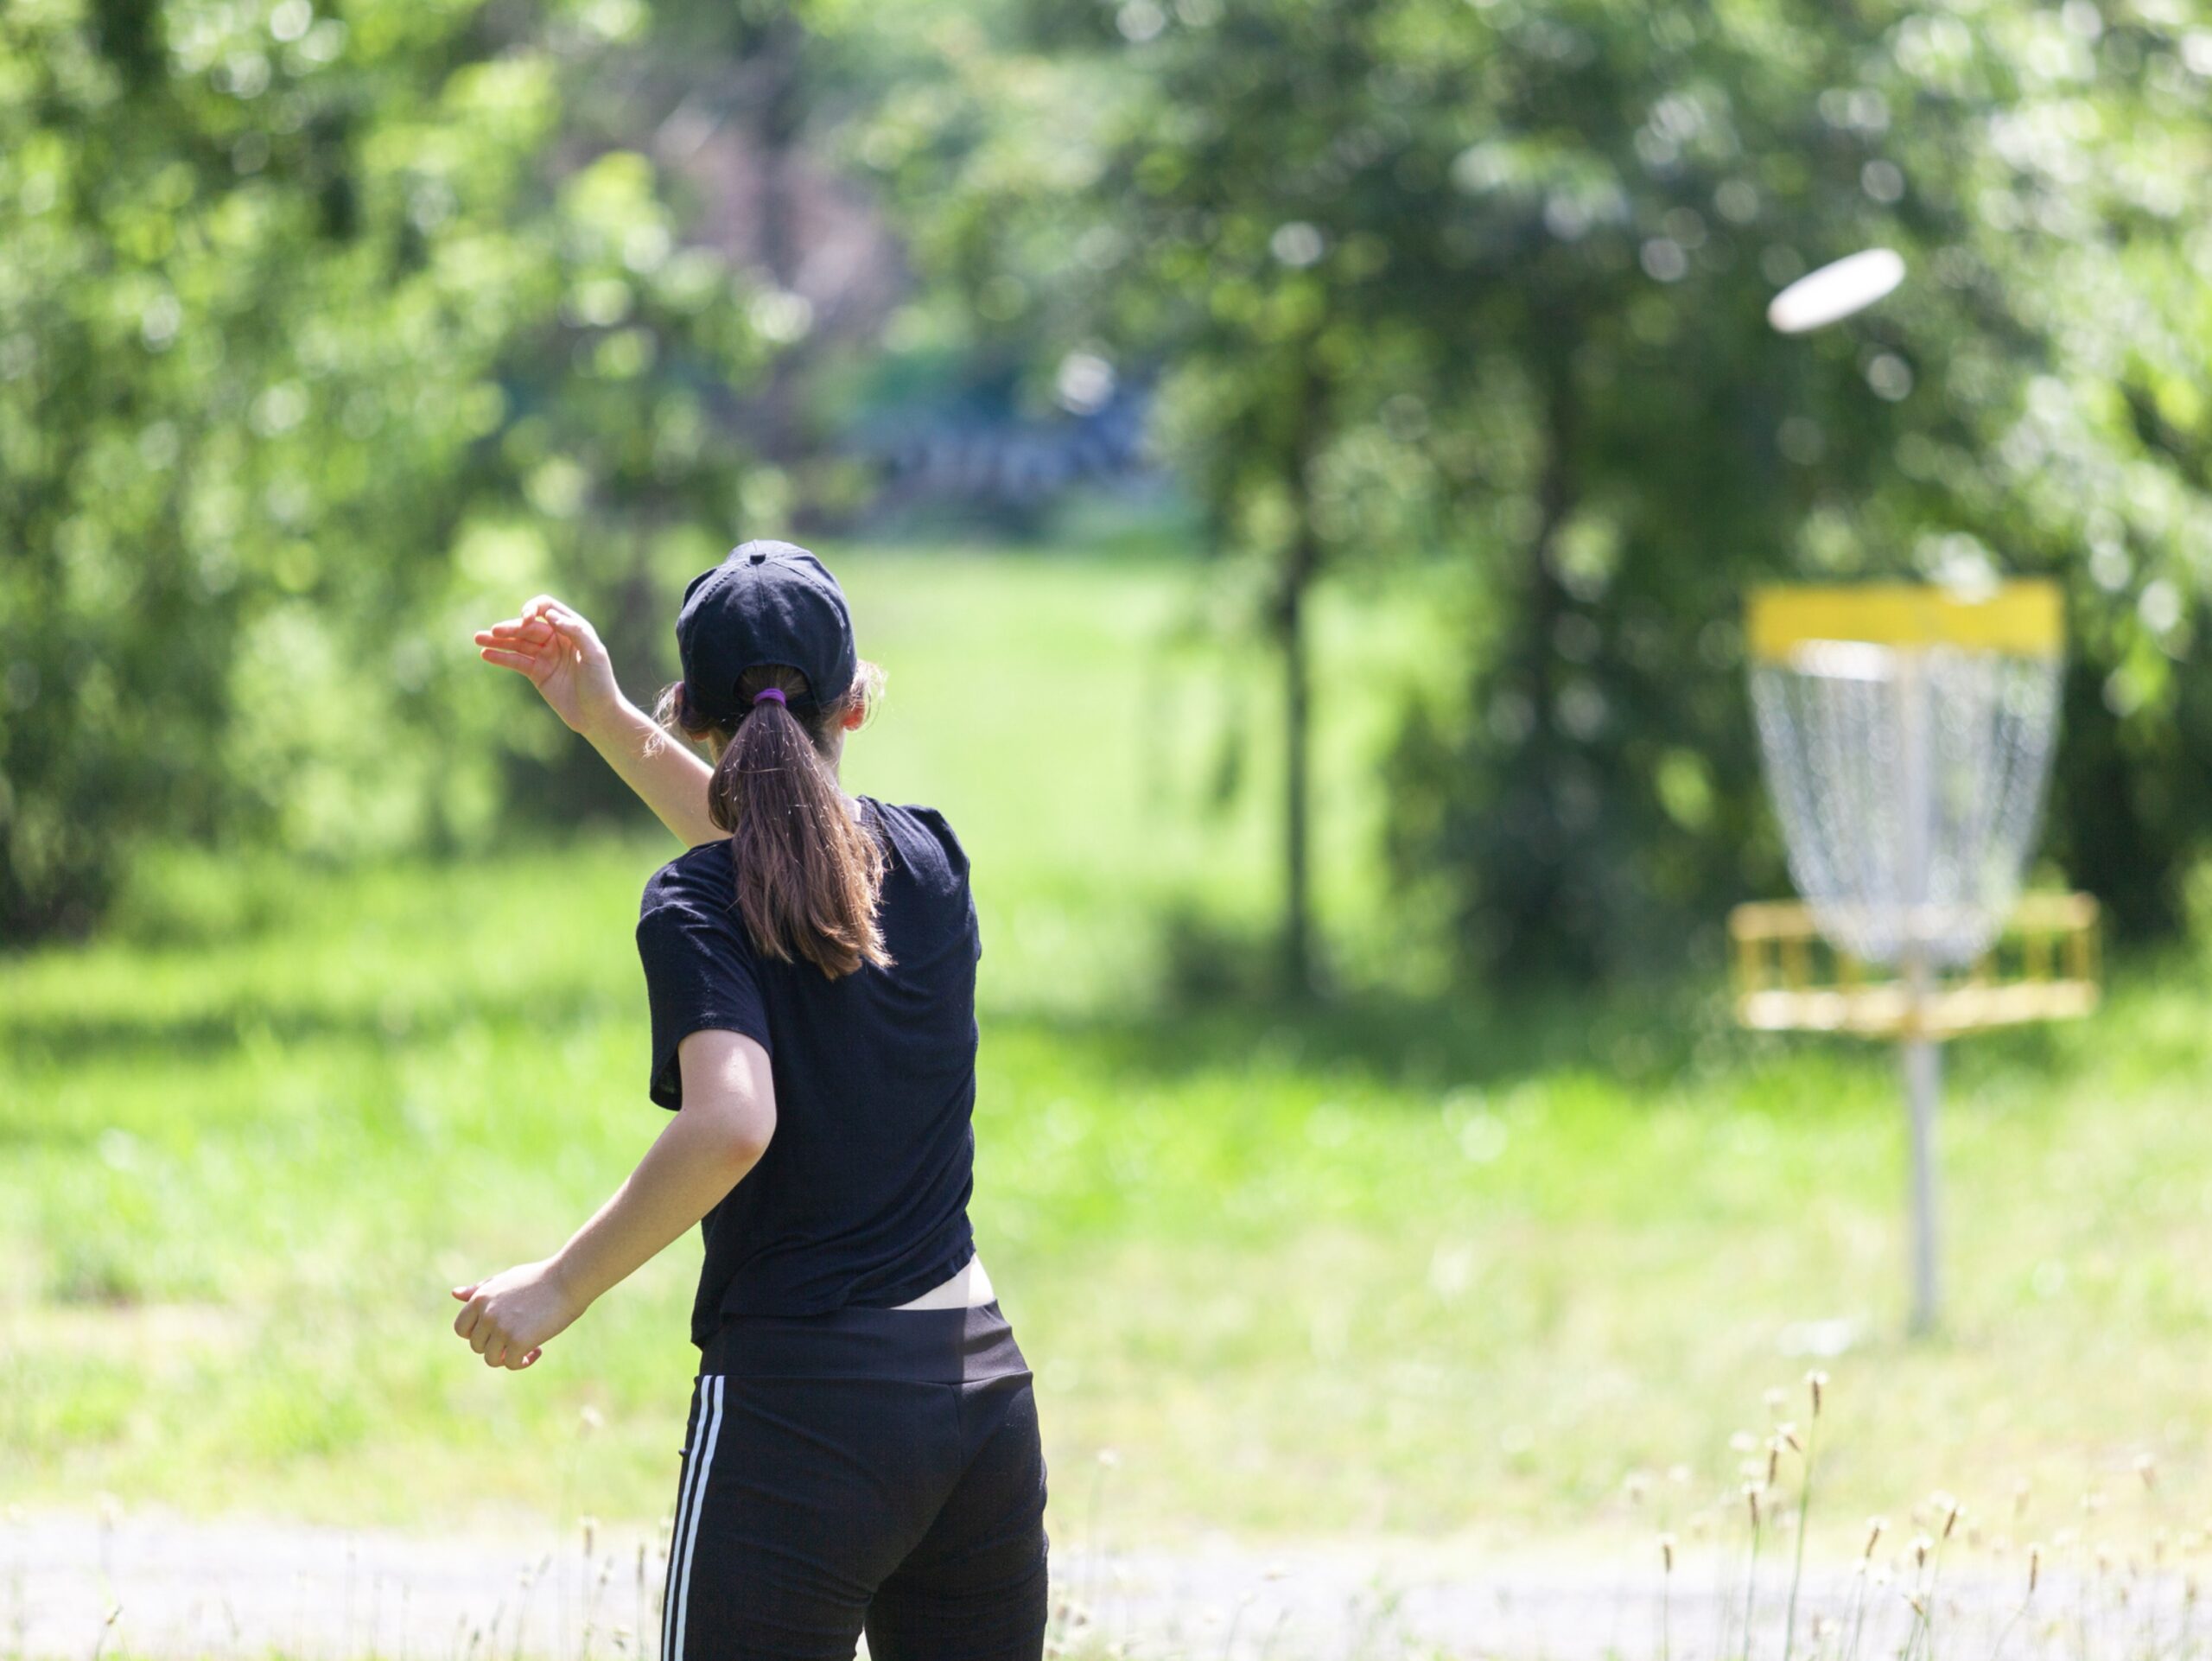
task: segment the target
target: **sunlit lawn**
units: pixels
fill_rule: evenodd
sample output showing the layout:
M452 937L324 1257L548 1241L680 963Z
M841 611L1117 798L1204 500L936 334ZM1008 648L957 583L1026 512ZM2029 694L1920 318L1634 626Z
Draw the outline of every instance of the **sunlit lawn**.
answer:
M1624 1521L1624 1476L1689 1463L1649 1504L1681 1522L1732 1483L1732 1431L1764 1426L1763 1390L1821 1364L1834 1375L1827 1526L1846 1551L1868 1510L1899 1512L1940 1484L2019 1532L2065 1526L2086 1482L2177 1530L2212 1507L2205 1448L2212 1200L2210 975L2192 958L2134 965L2095 1022L1961 1047L1943 1123L1951 1324L1938 1342L1904 1341L1899 1111L1880 1051L1736 1035L1705 980L1606 1004L1374 990L1301 1011L1182 990L1159 953L1162 907L1252 928L1269 903L1265 774L1225 817L1199 813L1219 665L1160 644L1191 579L1160 564L874 556L843 562L869 652L892 668L892 710L851 752L855 786L945 806L974 855L986 940L976 1220L985 1255L1039 1377L1060 1528L1082 1531L1100 1482L1109 1532L1133 1543L1219 1524L1253 1533L1463 1529L1524 1539ZM525 1377L487 1373L447 1332L454 1281L551 1249L617 1180L660 1123L645 1098L642 983L629 935L639 881L668 850L647 837L563 839L456 866L328 876L279 864L149 866L112 940L0 966L0 1493L37 1504L145 1503L452 1526L558 1514L645 1518L667 1507L692 1352L682 1335L696 1248L686 1243L610 1297ZM1402 952L1364 856L1375 799L1363 772L1388 703L1352 677L1323 735L1325 915L1358 982ZM1324 663L1418 637L1417 619L1345 601L1328 614ZM2155 1499L2128 1496L2143 1452L2161 1461ZM2020 1479L2036 1484L2029 1517L2010 1517Z

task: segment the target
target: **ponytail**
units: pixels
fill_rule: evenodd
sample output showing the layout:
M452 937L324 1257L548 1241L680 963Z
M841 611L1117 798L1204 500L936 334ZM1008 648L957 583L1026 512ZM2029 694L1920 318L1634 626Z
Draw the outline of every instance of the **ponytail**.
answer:
M852 691L825 710L810 704L805 678L791 667L767 665L746 671L738 686L741 714L733 730L691 724L678 681L663 695L658 715L697 737L713 732L721 740L721 751L708 786L709 818L728 834L739 912L758 951L779 961L804 958L834 980L868 964L883 968L892 963L875 916L887 859L877 837L854 818L829 757L835 730L860 700L864 708L880 684L880 671L863 662Z

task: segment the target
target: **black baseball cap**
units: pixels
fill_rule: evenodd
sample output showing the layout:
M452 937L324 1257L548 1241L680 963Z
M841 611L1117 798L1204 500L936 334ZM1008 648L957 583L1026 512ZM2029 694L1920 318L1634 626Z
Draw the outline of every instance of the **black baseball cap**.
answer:
M769 665L796 668L808 681L808 699L817 705L831 703L847 693L857 672L857 658L848 604L836 580L812 553L789 542L763 539L740 544L720 564L694 578L687 586L676 626L687 707L696 716L717 725L733 724L743 712L739 704L739 681L751 669Z

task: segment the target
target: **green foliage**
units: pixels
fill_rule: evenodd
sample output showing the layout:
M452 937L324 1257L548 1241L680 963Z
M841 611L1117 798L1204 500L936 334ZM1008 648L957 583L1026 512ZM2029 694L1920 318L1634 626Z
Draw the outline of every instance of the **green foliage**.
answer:
M311 851L466 844L556 804L610 803L604 782L474 670L465 627L553 584L595 613L627 664L663 652L671 588L749 527L850 488L810 428L878 344L896 363L1014 366L1041 404L1094 397L1103 369L1158 377L1160 451L1191 483L1220 566L1207 626L1259 634L1280 653L1281 715L1222 748L1219 777L1282 804L1294 936L1305 910L1312 588L1398 584L1439 608L1424 661L1357 665L1367 682L1415 688L1371 794L1389 805L1392 863L1414 908L1450 917L1464 962L1588 973L1674 952L1684 922L1784 882L1745 722L1738 607L1755 580L2053 572L2067 582L2075 648L2048 854L2139 934L2170 926L2212 818L2212 689L2189 673L2208 565L2205 232L2188 216L2212 139L2198 117L2212 50L2175 6L1985 0L1971 20L1898 0L1847 10L1791 0L1657 12L1608 0L1142 0L1077 9L1013 0L910 9L379 0L327 16L309 1L34 0L0 25L0 926L10 935L89 921L135 843L269 836ZM922 285L882 342L826 341L787 294L744 294L718 256L686 244L693 182L671 172L722 120L765 153L834 160L874 185L907 232ZM1908 286L1873 311L1811 338L1777 339L1762 319L1772 289L1808 266L1876 242L1906 253ZM745 393L774 466L753 467L731 438Z
M327 14L307 0L232 5L35 0L0 17L0 934L85 925L109 891L133 840L275 833L298 849L328 853L480 838L500 805L506 705L474 662L467 632L556 581L592 605L710 563L734 493L733 447L711 431L708 404L765 359L721 259L682 245L654 163L620 146L559 156L573 87L606 72L643 15L610 3L542 11L428 0L371 0ZM631 557L604 576L608 542Z
M2056 572L2069 584L2076 650L2051 850L2139 932L2170 922L2205 823L2212 722L2184 677L2211 525L2204 492L2205 234L2185 213L2207 162L2202 41L2181 8L1992 2L1961 17L1897 0L1853 9L1786 0L1658 12L1609 0L1131 0L1071 30L1063 9L1043 7L1026 32L941 31L946 73L888 101L865 153L928 212L917 246L1006 331L1166 365L1165 454L1196 481L1219 541L1269 572L1253 589L1296 670L1295 594L1313 570L1439 557L1471 567L1463 659L1410 716L1391 773L1401 872L1433 892L1442 875L1471 962L1587 972L1674 951L1684 921L1784 881L1760 797L1741 681L1741 591L1757 579ZM1878 309L1807 340L1775 337L1763 317L1771 291L1811 266L1876 243L1905 252L1911 282Z

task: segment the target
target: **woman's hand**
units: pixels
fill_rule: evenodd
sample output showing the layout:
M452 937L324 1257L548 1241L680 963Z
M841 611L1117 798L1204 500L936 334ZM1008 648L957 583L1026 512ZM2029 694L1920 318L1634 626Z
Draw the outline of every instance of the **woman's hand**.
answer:
M588 738L620 709L624 702L606 651L591 623L550 595L539 595L524 607L521 615L477 631L474 637L484 660L512 669L530 678L550 705L571 729Z
M672 741L649 716L631 705L620 691L606 651L590 622L549 595L532 598L520 615L474 633L482 659L526 675L563 720L589 743L687 848L722 839L728 833L715 824L707 801L710 767L689 743Z
M531 1365L542 1355L543 1345L573 1323L587 1307L569 1290L550 1260L517 1266L472 1285L453 1289L453 1295L466 1305L455 1320L454 1331L481 1355L487 1365L520 1371Z

